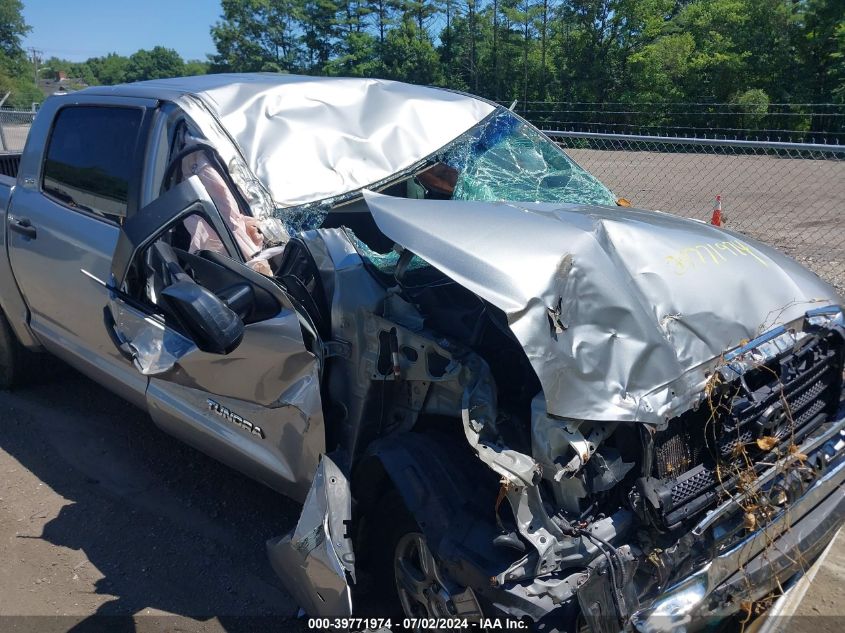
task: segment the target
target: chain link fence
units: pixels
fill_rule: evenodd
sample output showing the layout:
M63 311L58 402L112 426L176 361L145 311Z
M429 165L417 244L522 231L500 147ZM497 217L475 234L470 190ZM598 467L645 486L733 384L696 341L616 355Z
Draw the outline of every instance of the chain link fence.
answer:
M581 132L544 131L576 161L610 187L616 195L628 199L635 207L659 210L706 221L710 221L716 195L722 196L723 222L727 227L773 245L800 261L836 287L841 296L845 296L845 145L827 145L645 136Z
M546 134L564 148L571 157L605 183L619 196L629 199L634 206L665 211L709 222L716 194L721 196L726 226L773 245L805 264L836 287L840 294L845 296L845 145L830 145L648 136L546 130ZM0 109L0 152L22 151L36 112Z
M35 111L0 109L0 152L17 152L22 151L30 128L36 114Z
M514 106L515 111L539 127L554 130L572 130L580 132L624 134L655 136L728 138L759 141L845 144L845 104L823 103L771 103L765 100L756 103L680 102L555 102L520 101Z

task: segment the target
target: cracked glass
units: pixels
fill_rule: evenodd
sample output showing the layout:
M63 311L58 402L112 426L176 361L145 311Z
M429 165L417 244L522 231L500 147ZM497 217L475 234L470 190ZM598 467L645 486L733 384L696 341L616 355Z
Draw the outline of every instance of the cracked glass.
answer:
M467 134L441 156L440 161L458 172L452 198L456 200L498 201L561 202L600 205L616 205L616 198L608 188L569 158L558 146L537 130L508 111L500 109L489 119Z

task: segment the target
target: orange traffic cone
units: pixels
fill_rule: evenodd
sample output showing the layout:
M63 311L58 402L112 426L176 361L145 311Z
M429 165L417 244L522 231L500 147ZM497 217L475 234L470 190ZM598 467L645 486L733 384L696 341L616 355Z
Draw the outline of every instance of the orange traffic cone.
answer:
M715 200L715 204L713 210L710 223L715 226L722 226L722 212L721 195L717 195Z

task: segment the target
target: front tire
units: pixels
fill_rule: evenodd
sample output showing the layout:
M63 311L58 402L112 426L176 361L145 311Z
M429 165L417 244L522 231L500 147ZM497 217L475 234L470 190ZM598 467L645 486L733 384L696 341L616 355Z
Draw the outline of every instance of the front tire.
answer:
M472 591L458 585L450 579L429 547L424 533L408 511L395 491L391 491L381 502L379 511L374 516L374 524L385 526L384 539L374 544L372 572L374 576L374 594L384 602L380 613L387 613L393 620L397 630L405 630L399 624L406 618L465 618L475 620L481 617L481 610Z

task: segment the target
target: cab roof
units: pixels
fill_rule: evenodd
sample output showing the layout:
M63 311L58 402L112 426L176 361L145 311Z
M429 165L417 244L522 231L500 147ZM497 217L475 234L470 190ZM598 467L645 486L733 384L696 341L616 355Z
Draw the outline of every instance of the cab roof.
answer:
M89 94L151 98L177 102L189 96L199 99L233 139L250 169L269 191L278 207L287 207L332 198L372 185L422 160L477 124L492 112L496 106L484 100L448 90L379 79L301 76L270 73L216 74L146 81L84 90Z

